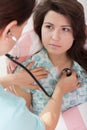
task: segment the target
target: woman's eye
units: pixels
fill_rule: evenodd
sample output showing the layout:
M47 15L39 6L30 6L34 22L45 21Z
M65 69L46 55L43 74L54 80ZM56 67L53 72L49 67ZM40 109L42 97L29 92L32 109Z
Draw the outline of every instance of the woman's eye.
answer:
M68 32L71 30L68 28L62 28L63 31Z
M49 25L46 25L46 29L47 28L51 30L53 29L53 27Z

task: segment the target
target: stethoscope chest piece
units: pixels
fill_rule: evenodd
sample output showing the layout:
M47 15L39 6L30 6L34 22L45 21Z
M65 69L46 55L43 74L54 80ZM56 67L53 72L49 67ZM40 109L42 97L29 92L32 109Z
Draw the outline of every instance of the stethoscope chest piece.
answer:
M66 76L71 76L72 72L71 69L67 68L65 68L62 70L66 72Z

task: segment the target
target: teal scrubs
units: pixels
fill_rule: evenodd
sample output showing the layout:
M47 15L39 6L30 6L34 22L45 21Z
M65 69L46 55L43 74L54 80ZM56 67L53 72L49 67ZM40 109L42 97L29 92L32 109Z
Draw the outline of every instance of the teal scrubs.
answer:
M27 109L25 100L21 98L14 96L16 95L11 94L8 92L4 90L2 86L0 86L0 130L45 130L45 127L43 123L37 116L33 114Z

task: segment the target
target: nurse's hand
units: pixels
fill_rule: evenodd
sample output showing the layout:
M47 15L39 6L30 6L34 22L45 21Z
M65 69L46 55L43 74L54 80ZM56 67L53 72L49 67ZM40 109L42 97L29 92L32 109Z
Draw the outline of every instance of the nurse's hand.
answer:
M9 75L0 78L0 84L2 84L5 88L11 86L16 86L24 88L39 89L41 89L37 86L39 85L34 84L35 81L34 80L25 70L21 69L20 71L12 74L7 74ZM31 67L34 63L35 62L31 62L27 67L27 69L29 69L33 75L38 79L36 80L40 80L47 77L49 73L50 72L46 71L44 67L40 67L33 69L31 69Z

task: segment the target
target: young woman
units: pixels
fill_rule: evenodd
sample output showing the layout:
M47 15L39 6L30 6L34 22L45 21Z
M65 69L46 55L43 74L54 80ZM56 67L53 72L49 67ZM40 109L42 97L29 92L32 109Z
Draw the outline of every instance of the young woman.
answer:
M35 61L35 64L31 67L33 68L38 67L45 66L46 68L50 73L46 78L40 80L40 82L45 89L49 94L50 95L52 94L55 88L55 86L59 78L61 73L64 68L71 68L75 69L78 75L79 81L82 82L81 87L76 90L65 95L64 94L61 111L64 111L74 106L78 105L82 103L87 102L87 52L84 48L86 38L85 29L84 11L82 5L76 0L66 0L68 1L62 0L46 0L42 2L41 2L37 7L34 14L34 27L35 31L39 37L43 45L43 49L41 51L30 58L25 62L24 61L24 65L28 65L31 61ZM30 93L32 97L32 101L31 101L33 108L34 113L39 114L47 103L49 99L43 92L44 91L36 90L30 90Z
M26 108L26 104L24 100L8 92L5 89L3 89L8 87L9 81L3 80L5 81L1 81L0 79L0 130L54 130L57 121L59 116L60 109L62 98L65 93L77 88L78 86L78 80L76 77L76 73L72 71L72 75L68 77L67 78L65 74L64 73L57 85L56 90L53 95L48 104L43 111L43 113L41 113L40 118L34 115ZM3 55L7 53L13 46L15 37L18 39L25 24L27 19L29 18L32 12L32 10L35 4L35 1L33 0L2 0L4 1L0 1L0 55ZM67 84L66 85L67 90L64 89L63 84ZM71 88L70 85L70 84L72 84ZM52 120L54 117L54 121ZM57 104L56 102L57 99ZM49 114L48 112L49 109ZM73 83L74 81L74 85Z

